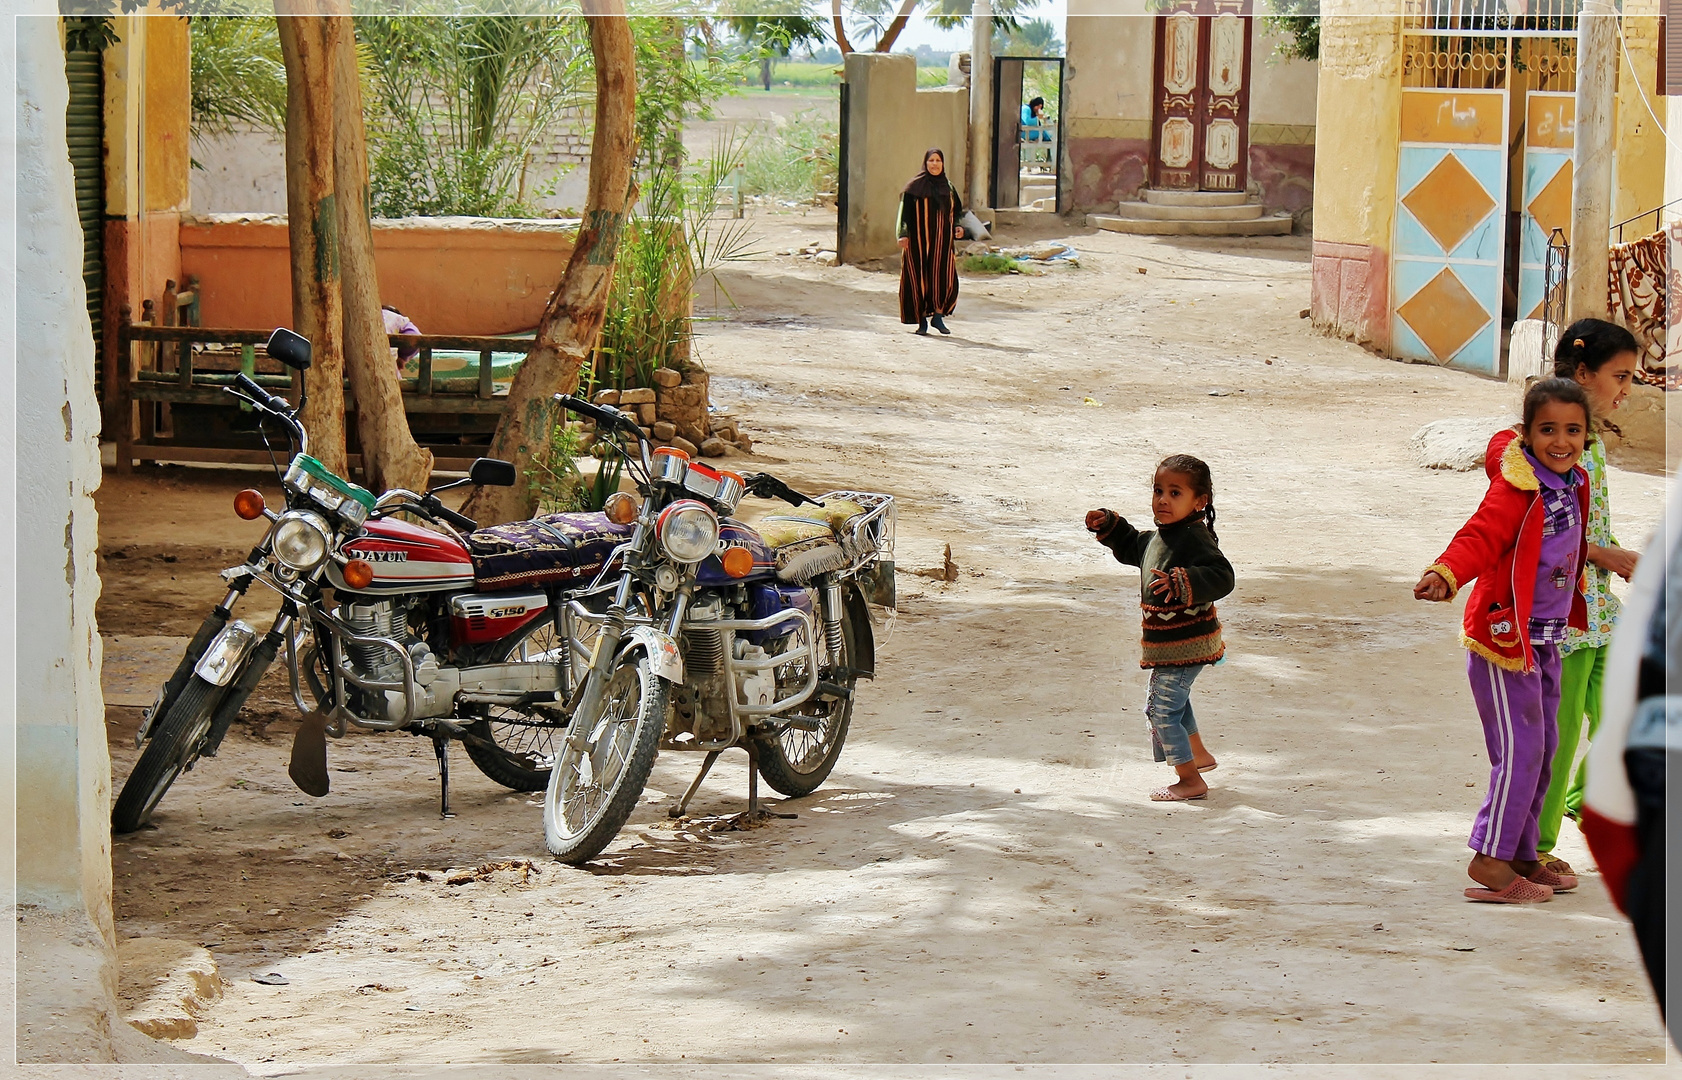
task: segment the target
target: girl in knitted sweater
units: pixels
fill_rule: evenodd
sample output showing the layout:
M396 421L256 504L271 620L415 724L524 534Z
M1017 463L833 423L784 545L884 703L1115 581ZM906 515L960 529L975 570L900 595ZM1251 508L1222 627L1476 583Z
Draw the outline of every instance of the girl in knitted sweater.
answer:
M1224 644L1214 602L1230 593L1234 585L1234 570L1219 549L1213 526L1215 518L1211 475L1207 464L1190 455L1173 455L1160 462L1153 481L1152 509L1156 530L1139 531L1108 508L1087 512L1086 528L1123 563L1140 567L1143 628L1141 667L1152 671L1146 711L1151 727L1154 758L1174 767L1178 781L1150 793L1151 801L1170 802L1205 798L1209 787L1201 775L1218 764L1201 739L1189 699L1192 684L1203 668L1222 659Z

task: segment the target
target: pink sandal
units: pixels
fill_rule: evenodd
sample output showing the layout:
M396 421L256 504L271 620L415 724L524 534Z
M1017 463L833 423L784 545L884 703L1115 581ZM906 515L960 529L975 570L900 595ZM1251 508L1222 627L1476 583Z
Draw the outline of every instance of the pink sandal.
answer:
M1465 889L1464 894L1468 899L1480 902L1517 904L1546 902L1553 897L1554 891L1550 886L1517 875L1508 886L1500 890L1495 890L1483 887Z
M1529 875L1526 880L1541 886L1550 887L1554 893L1564 893L1575 889L1579 883L1578 878L1571 874L1562 874L1549 869L1548 865L1544 862L1537 871Z

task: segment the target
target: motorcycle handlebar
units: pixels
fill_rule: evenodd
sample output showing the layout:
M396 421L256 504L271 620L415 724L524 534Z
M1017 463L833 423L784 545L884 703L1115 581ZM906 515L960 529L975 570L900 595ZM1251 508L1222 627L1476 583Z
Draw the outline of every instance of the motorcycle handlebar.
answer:
M429 508L435 516L453 525L459 529L469 532L477 531L478 526L475 520L441 505L435 505Z
M607 406L599 406L572 395L556 394L552 399L563 408L594 420L601 427L605 429L620 428L628 431L637 428L636 422L620 410Z
M255 399L258 404L271 411L286 413L284 401L277 399L247 375L242 372L235 375L232 384Z

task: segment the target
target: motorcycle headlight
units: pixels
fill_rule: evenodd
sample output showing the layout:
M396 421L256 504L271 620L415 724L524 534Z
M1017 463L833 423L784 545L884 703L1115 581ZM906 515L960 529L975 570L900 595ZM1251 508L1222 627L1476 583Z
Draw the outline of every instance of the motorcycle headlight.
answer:
M318 515L305 511L293 510L279 516L272 535L272 549L276 558L287 567L301 573L312 571L327 557L331 534L327 523Z
M716 551L719 535L719 520L714 511L703 503L692 500L681 500L670 505L661 512L657 521L657 535L666 554L674 561L686 564L698 563Z

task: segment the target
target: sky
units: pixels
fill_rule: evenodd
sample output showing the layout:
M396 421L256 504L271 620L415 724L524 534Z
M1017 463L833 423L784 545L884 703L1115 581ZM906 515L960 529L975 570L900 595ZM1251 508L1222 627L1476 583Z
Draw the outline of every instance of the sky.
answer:
M913 18L896 42L895 51L908 51L925 44L938 51L967 51L971 43L971 34L967 26L945 31L926 19ZM1023 19L1036 18L1049 19L1057 29L1058 36L1066 40L1064 31L1068 0L1043 0L1038 6L1024 9L1018 16Z

